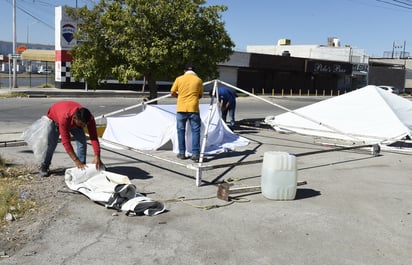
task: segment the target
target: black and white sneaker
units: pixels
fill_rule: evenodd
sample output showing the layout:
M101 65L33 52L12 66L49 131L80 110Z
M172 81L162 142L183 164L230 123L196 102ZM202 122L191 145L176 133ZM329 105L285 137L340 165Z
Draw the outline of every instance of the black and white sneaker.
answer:
M41 166L39 172L39 176L42 177L49 177L50 175L50 171L48 167Z
M178 158L182 160L184 160L188 158L183 154L178 154L177 157Z
M191 160L195 162L199 162L200 156L198 155L192 155L191 158Z

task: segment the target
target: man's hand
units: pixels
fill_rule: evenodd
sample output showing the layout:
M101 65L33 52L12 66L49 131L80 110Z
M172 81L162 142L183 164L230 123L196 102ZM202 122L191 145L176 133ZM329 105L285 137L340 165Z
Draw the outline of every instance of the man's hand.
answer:
M94 158L93 162L96 166L96 169L99 170L104 170L105 168L105 167L102 161L101 160L99 155L95 155Z
M75 159L77 160L74 160L75 165L78 169L82 169L82 170L86 168L87 166L87 165L82 163L79 159Z
M72 152L68 152L69 157L72 159L76 167L80 169L85 169L87 166L80 161L77 156L74 152L75 151L70 151Z

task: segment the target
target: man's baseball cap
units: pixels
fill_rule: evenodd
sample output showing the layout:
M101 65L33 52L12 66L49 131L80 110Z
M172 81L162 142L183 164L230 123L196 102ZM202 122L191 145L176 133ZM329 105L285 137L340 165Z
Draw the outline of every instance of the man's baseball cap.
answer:
M188 65L187 63L184 70L189 70L194 71L194 69L193 65L189 63Z

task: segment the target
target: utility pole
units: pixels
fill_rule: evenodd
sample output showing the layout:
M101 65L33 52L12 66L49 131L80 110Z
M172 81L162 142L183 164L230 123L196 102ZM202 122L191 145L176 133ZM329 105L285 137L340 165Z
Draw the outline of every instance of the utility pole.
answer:
M14 55L16 54L16 0L13 0L13 52L12 50L13 58L13 88L17 88L16 76L17 68L16 70L17 59Z
M406 45L406 41L404 41L403 48L403 55L402 53L403 58L406 58L407 57L405 53Z

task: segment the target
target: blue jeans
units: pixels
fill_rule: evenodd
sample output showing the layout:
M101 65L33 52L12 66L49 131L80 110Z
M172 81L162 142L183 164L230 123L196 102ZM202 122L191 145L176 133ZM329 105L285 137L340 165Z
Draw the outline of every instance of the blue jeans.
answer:
M54 152L57 146L59 138L59 132L58 125L54 122L50 123L51 127L48 136L48 144L46 154L41 166L47 168L50 166ZM87 145L87 141L85 133L83 128L76 127L70 130L70 132L73 136L76 141L77 151L77 156L84 165L86 162Z
M178 141L179 154L186 154L186 124L188 120L191 128L192 138L192 155L200 155L200 141L201 121L200 114L196 112L177 112L176 116Z
M235 115L236 103L232 103L234 104L230 104L229 108L224 110L222 110L222 118L225 123L226 121L227 115L229 112L230 122L230 126L233 127L234 127L235 123ZM223 102L223 104L221 105L225 106L227 102Z

